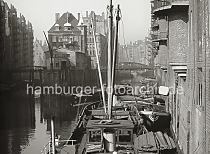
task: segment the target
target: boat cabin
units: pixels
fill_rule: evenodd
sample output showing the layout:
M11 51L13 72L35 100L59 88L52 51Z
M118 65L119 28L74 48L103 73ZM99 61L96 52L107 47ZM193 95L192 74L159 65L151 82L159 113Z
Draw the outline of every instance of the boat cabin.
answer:
M131 120L114 120L110 121L104 120L89 120L87 124L87 128L86 132L87 136L86 141L87 142L86 147L86 153L101 152L112 152L124 147L126 149L131 148L133 144L133 132L134 126Z

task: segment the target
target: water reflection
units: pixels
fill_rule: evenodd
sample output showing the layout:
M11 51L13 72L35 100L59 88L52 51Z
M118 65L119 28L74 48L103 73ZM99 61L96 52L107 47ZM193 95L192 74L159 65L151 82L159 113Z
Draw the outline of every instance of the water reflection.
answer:
M69 136L75 123L75 118L80 109L74 108L71 104L74 100L74 98L61 96L47 96L39 98L35 98L28 96L24 95L23 92L17 92L19 93L4 95L0 95L1 104L0 111L0 118L1 122L0 127L0 143L1 153L6 154L39 154L44 146L46 144L47 144L50 138L50 118L55 115L55 130L56 134L61 135L61 139L68 139Z
M55 133L59 135L61 135L61 139L68 139L69 136L74 126L75 123L74 119L75 120L78 110L72 106L72 102L74 101L74 97L55 96L46 96L40 99L43 100L41 104L42 115L40 116L42 117L40 121L42 122L43 119L47 119L47 131L50 131L50 120L53 115L55 118Z

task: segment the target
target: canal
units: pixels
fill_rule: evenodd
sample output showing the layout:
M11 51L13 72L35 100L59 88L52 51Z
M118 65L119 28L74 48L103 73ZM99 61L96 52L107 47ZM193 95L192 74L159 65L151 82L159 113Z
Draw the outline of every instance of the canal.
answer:
M76 117L79 112L81 107L74 107L71 105L74 100L71 96L45 96L36 98L26 95L22 91L8 94L1 94L0 97L1 102L0 113L0 153L5 154L39 154L43 148L48 142L50 139L50 120L51 116L55 116L55 133L61 136L61 139L67 139L71 133L75 124Z

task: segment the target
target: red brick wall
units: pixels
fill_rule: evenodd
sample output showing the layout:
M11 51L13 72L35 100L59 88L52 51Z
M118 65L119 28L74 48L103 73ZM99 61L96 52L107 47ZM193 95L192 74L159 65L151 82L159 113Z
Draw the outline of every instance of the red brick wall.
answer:
M169 53L169 62L172 63L186 63L186 54L188 51L188 13L187 11L183 12L178 11L170 14L169 15Z

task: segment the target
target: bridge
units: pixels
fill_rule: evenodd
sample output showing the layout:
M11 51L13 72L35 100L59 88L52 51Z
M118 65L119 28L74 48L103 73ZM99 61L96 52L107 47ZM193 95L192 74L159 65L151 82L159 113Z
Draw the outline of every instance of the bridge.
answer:
M86 84L95 85L97 80L97 70L84 70L70 69L68 68L64 70L56 70L56 69L52 71L51 70L47 70L46 67L38 66L21 66L23 67L18 67L13 70L11 70L9 75L7 76L11 76L11 78L5 77L6 80L22 81L28 83L38 85L42 84L46 84L57 83L63 84L63 83L71 85L76 85L85 83ZM124 78L128 79L139 74L146 73L153 70L153 68L149 66L140 63L126 62L122 62L124 63L119 63L117 67L116 68L116 77L120 80L121 78L125 79ZM106 76L106 69L102 69L102 74L105 80Z
M17 67L11 70L10 71L11 76L12 74L12 79L16 81L22 81L30 83L38 83L38 84L42 83L43 80L45 67L39 66L20 66L22 67Z
M18 67L11 71L14 72L28 72L33 71L35 72L40 71L44 71L42 70L46 69L46 67L40 66L20 66L22 67Z
M132 70L136 71L141 70L146 70L144 69L149 70L153 70L153 67L143 64L139 63L131 62L122 62L118 64L117 69L118 70Z

